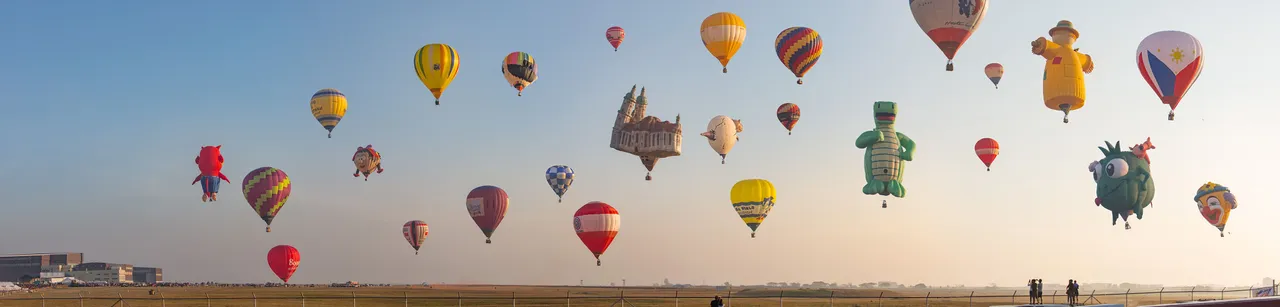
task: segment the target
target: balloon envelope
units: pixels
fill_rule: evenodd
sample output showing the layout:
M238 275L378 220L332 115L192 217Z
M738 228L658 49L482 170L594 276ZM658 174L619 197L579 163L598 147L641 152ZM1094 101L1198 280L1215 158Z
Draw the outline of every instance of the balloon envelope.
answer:
M290 195L292 186L288 175L281 170L271 167L261 167L247 173L242 182L242 191L247 201L251 207L267 225L266 231L270 232L270 226L274 218L282 208Z
M311 111L314 117L331 136L332 131L343 117L347 109L347 100L344 94L335 89L330 88L326 88L318 91L311 97L310 104Z
M800 118L800 108L796 105L792 103L784 103L778 107L776 114L779 121L788 131L789 135Z
M975 153L982 162L987 166L989 171L991 165L999 153L999 145L997 141L991 138L985 138L978 140L974 147Z
M721 63L723 68L722 72L727 73L727 65L732 58L740 48L745 38L746 30L745 24L741 18L735 14L728 12L719 12L706 17L700 27L700 35L705 48Z
M427 44L418 50L414 57L414 62L415 70L420 80L432 93L436 99L435 104L439 106L439 100L444 90L447 88L458 72L460 62L458 52L450 46L445 44Z
M507 210L509 198L507 194L503 189L493 186L481 186L474 189L467 195L466 206L470 216L486 237L486 243L491 243L490 238L503 219Z
M267 261L271 269L283 282L287 283L290 278L298 268L300 261L300 254L297 249L289 245L278 245L269 250L267 257Z
M766 217L774 205L776 200L776 191L771 182L763 179L746 179L738 182L731 188L730 195L732 206L740 217L752 231L751 235L754 239L756 230Z
M424 222L420 220L412 220L404 224L402 228L402 233L404 237L415 250L418 251L425 240L429 232L428 225Z
M1004 73L1004 69L1002 65L998 63L989 63L984 69L985 74L997 88L1000 81Z
M713 118L708 124L707 131L701 134L708 139L710 145L722 158L722 164L724 158L731 150L738 140L738 133L742 128L739 120L732 119L728 116L720 115Z
M510 86L518 90L518 95L521 95L522 90L538 79L537 73L538 69L533 57L526 53L517 51L509 54L503 59L502 70L504 77Z
M1173 112L1189 89L1197 79L1203 67L1203 48L1200 42L1194 37L1187 33L1179 31L1160 31L1147 36L1139 45L1137 53L1137 62L1140 73L1146 82L1160 99L1161 103L1169 105L1171 110L1169 120L1173 120Z
M802 78L817 62L823 51L823 43L821 38L817 32L807 27L792 27L782 31L775 39L775 51L781 62L798 78ZM802 80L798 80L796 84L802 84Z
M913 15L918 25L944 54L948 60L947 71L953 71L951 61L958 50L978 28L988 8L988 0L910 0L909 4Z
M618 26L613 26L608 28L606 32L606 38L610 44L614 47L616 51L619 46L625 38L625 33L624 29Z
M574 171L570 167L563 165L555 165L547 168L545 175L547 181L556 195L561 198L567 191L571 185L574 179Z
M1196 205L1201 215L1210 224L1220 230L1220 234L1224 229L1230 214L1238 205L1235 195L1227 187L1212 182L1208 182L1197 189L1195 196Z
M603 202L594 201L584 205L575 212L573 220L574 230L582 242L597 259L597 264L599 265L599 258L609 247L620 229L620 215L615 208Z

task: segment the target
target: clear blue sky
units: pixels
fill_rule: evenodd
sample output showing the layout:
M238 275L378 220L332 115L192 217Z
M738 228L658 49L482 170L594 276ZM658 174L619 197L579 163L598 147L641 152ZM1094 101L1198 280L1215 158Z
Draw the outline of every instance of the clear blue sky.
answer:
M1278 270L1275 220L1280 217L1270 175L1280 170L1273 74L1280 64L1270 59L1279 3L1253 2L1249 7L1188 1L1079 1L1072 7L1049 1L1000 1L991 6L983 24L957 55L955 72L943 71L945 58L917 27L904 1L612 1L452 2L438 1L342 1L90 2L14 0L0 4L0 85L6 119L0 122L0 204L0 253L80 251L90 260L163 267L169 280L273 281L264 254L275 244L293 244L303 255L293 282L461 282L557 284L672 281L698 283L792 281L862 282L880 280L927 284L1014 285L1033 277L1054 281L1249 284ZM1129 147L1150 136L1157 147L1151 152L1158 191L1153 208L1128 231L1110 224L1110 212L1093 205L1094 185L1086 168L1106 139ZM900 102L899 130L919 142L916 160L906 164L908 196L880 209L881 196L862 196L862 152L851 144L858 134L873 127L870 106L876 99ZM1098 63L1088 81L1089 99L1068 125L1040 102L1042 59L1029 52L1030 43L1062 19L1071 19L1082 34L1077 46ZM1172 121L1137 71L1132 55L1145 35L1170 28L1198 36L1207 50L1206 66ZM649 183L637 158L606 147L619 99L634 83L648 88L651 116L684 120L684 155L660 161ZM284 169L294 181L293 195L267 234L238 191L241 177L261 165ZM594 200L609 202L624 215L621 233L598 267L572 231L571 216L579 205ZM771 47L776 33L790 26L810 26L824 37L824 56L798 87ZM447 43L459 50L462 68L438 106L413 73L411 55L426 43ZM726 75L699 42L701 19L717 11L733 11L745 20L749 34ZM730 206L728 190L736 180L758 177L774 182L780 200L754 240ZM498 185L510 193L512 206L489 246L464 209L465 193L479 185ZM1194 190L1208 180L1230 186L1242 200L1222 239L1195 211ZM222 144L229 178L218 203L200 203L193 159L201 145ZM329 86L347 94L350 109L330 140L308 112L309 95ZM510 51L528 51L539 63L540 78L518 98L500 77L499 60ZM709 119L721 114L741 119L745 127L725 166L699 134ZM350 177L354 148L369 144L383 152L386 172L364 181ZM541 176L553 164L572 165L579 177L560 204ZM403 222L424 219L432 230L421 255L414 256L399 232ZM971 145L982 136L999 139L1003 152L988 173L974 155ZM791 137L777 122L773 110L784 101L800 104L804 114ZM997 91L982 74L983 65L1001 61L1007 71ZM615 53L603 37L612 24L626 28L626 41Z

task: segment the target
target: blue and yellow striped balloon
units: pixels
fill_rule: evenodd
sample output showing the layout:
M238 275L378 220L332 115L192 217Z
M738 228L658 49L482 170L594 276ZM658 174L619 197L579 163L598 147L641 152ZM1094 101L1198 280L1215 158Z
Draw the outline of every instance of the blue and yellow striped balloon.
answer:
M822 53L823 49L823 43L821 38L817 32L807 27L792 27L782 31L775 40L775 50L782 63L798 78L797 84L803 84L802 77L815 65Z
M311 111L316 120L329 132L329 138L331 138L332 131L343 117L347 109L347 101L344 94L335 89L330 88L326 88L318 91L313 95L310 101L310 105Z
M767 216L775 204L776 198L776 191L772 183L764 179L746 179L738 182L731 188L730 195L732 205L739 216L752 231L751 236L753 239L757 229Z

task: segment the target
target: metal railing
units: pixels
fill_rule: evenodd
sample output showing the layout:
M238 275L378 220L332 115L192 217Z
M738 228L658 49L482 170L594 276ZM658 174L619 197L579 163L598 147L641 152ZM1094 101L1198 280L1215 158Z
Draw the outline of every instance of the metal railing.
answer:
M249 306L258 307L260 302L274 306L281 306L281 301L296 301L291 306L305 306L309 302L326 306L407 306L504 306L508 300L511 306L581 306L588 301L596 301L595 305L612 300L610 306L636 307L632 301L640 302L644 305L680 305L682 300L695 299L700 306L716 296L712 292L692 290L700 295L681 295L679 290L668 291L673 295L654 295L652 290L643 295L627 295L624 289L616 295L573 295L568 291L562 296L519 296L513 291L510 296L465 296L460 292L453 296L415 296L405 292L401 295L359 295L353 290L349 295L334 295L337 291L315 291L309 297L305 291L295 295L281 295L280 291L270 291L273 295L260 295L252 292L247 296L212 296L206 293L202 296L187 295L170 297L164 294L141 296L125 296L119 292L114 296L95 296L53 297L42 294L38 297L0 297L0 306L73 306L84 307L87 300L91 306L130 306L129 301L135 301L135 307L141 302L149 306L206 306ZM759 301L776 299L777 306L787 306L787 299L792 299L793 305L817 306L832 306L843 305L884 307L887 300L893 306L928 306L946 300L949 306L964 306L964 300L971 306L978 305L1004 304L1003 298L1014 305L1029 301L1028 291L1016 290L1009 294L982 294L972 291L967 295L934 295L929 290L922 296L884 295L886 291L880 291L878 295L837 295L843 290L829 291L825 296L811 290L775 290L748 289L737 293L731 290L722 295L726 306L734 307L734 299L755 301L738 305L757 306L773 306ZM1189 290L1166 290L1139 292L1132 291L1099 293L1095 290L1078 295L1077 304L1100 303L1106 297L1110 304L1119 304L1122 296L1124 306L1130 306L1130 297L1156 295L1158 303L1203 300L1223 300L1231 292L1233 298L1240 298L1236 293L1246 292L1245 298L1253 296L1254 290L1270 288L1274 294L1277 286L1265 287L1206 289L1194 287ZM1067 303L1064 290L1042 294L1044 303ZM871 292L877 290L851 289L860 292ZM228 304L229 300L243 304ZM858 304L847 303L852 300Z

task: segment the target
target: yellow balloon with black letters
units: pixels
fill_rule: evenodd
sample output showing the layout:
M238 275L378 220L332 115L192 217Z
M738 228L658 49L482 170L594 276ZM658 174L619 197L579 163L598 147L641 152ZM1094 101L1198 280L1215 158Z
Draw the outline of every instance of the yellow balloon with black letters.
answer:
M311 111L316 120L329 132L329 138L331 138L333 130L343 117L347 109L347 101L344 94L333 88L326 88L318 91L313 95L310 101L310 105Z
M731 201L734 208L737 213L752 231L751 237L754 238L756 230L766 217L771 210L775 203L776 197L776 191L773 185L769 181L762 179L748 179L737 182L732 188L730 194Z

